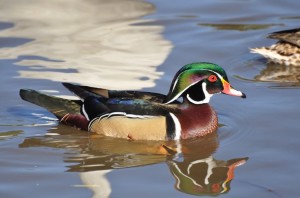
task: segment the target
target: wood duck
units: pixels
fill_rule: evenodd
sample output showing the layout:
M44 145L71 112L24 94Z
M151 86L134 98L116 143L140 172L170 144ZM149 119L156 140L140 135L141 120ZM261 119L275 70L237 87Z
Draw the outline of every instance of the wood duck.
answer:
M210 99L214 94L219 93L246 98L245 94L236 90L229 84L227 76L223 68L213 63L200 62L185 65L177 72L173 80L169 91L167 95L156 93L136 91L124 91L110 90L85 86L81 86L68 83L62 84L82 100L70 100L47 95L30 89L20 89L20 97L25 100L43 107L51 112L64 124L73 126L77 128L106 136L121 138L126 138L132 140L174 140L185 139L205 135L216 131L218 124L217 114L209 104Z
M279 41L275 44L272 45L268 47L263 47L250 49L252 53L258 53L262 55L266 58L271 62L272 62L283 65L289 65L300 66L300 28L296 28L298 29L293 29L275 32L272 33L267 36L267 38L278 39Z

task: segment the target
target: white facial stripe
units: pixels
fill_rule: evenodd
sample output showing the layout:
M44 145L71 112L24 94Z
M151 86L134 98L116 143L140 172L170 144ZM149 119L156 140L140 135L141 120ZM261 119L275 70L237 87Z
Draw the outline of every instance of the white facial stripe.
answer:
M180 123L178 119L173 113L169 113L173 120L175 125L175 133L174 140L179 140L181 136L181 127Z
M187 94L187 98L191 103L196 104L200 104L209 103L210 99L213 95L214 94L210 94L207 92L206 85L207 85L204 81L202 84L202 89L205 96L204 100L200 101L196 101L192 99L189 95L190 94Z
M175 87L175 86L177 83L179 79L180 78L178 78L181 74L176 78L176 82L175 80L174 84L172 88L172 93L174 91Z
M214 73L222 80L223 78L220 74L214 71L210 70L207 71L210 71Z
M180 97L181 94L189 88L199 82L200 81L197 81L191 84L191 85L187 87L182 91L178 93L174 98L169 101L164 104L169 104L171 103ZM198 69L201 70L206 70L211 72L215 74L219 77L220 80L224 79L223 78L220 74L212 70L206 69ZM172 88L172 92L173 92L175 88L178 81L179 76L183 73L183 72L179 74L178 77L175 82ZM205 97L206 98L207 98L206 94ZM209 97L208 101L209 103L209 99L210 99ZM207 92L206 88L205 91ZM203 103L198 103L201 104ZM197 104L196 102L195 104Z
M194 83L189 86L182 91L178 93L174 98L173 96L173 99L166 103L164 104L168 104L172 102L177 99L178 99L179 96L187 89L198 82L200 81L198 81ZM173 92L176 86L179 79L179 75L180 76L186 71L184 71L180 73L177 78L173 85L172 89L172 93Z
M176 95L177 96L173 97L173 99L168 102L164 103L167 104L168 104L174 101L179 98L182 93L184 93L184 91L185 91L192 86L199 82L199 81L192 83L191 85L187 87Z

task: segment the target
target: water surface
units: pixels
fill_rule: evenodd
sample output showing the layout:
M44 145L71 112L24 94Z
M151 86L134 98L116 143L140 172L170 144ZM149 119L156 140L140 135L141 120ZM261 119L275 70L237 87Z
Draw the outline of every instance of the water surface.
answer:
M299 116L299 68L274 65L268 63L258 55L249 53L249 48L272 44L276 41L264 38L270 32L297 27L300 18L298 1L282 1L260 0L248 1L235 0L225 1L215 0L211 1L179 0L161 2L156 0L144 1L131 0L126 1L78 0L67 1L57 0L47 2L34 0L0 0L0 66L1 80L0 133L1 158L0 197L55 197L142 197L180 197L193 195L204 196L218 195L225 197L297 197L298 178L300 170L299 147L299 127L297 123ZM109 138L90 136L84 132L58 124L52 115L43 109L25 102L18 97L19 88L30 88L44 91L54 95L70 95L61 85L61 81L118 89L138 89L166 93L175 72L183 65L195 61L207 61L219 64L226 69L230 81L236 88L245 92L248 97L244 100L223 95L216 95L211 102L219 116L220 127L216 134L203 138L182 142L182 147L190 151L188 155L165 156L153 154L153 150L160 142L131 142Z

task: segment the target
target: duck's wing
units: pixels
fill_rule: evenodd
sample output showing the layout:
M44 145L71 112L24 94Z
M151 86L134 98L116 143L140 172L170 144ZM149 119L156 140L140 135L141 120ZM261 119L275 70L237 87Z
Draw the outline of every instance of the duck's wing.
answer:
M90 95L103 97L104 98L121 98L134 99L138 99L145 100L153 102L162 103L166 100L166 96L162 94L149 92L139 91L129 91L115 90L111 90L86 86L77 85L69 83L63 83L64 86L75 94L81 98L84 98Z
M89 121L96 117L103 114L110 113L120 112L128 114L139 115L154 115L163 114L170 106L162 103L156 101L156 99L152 99L157 95L155 93L143 94L146 92L128 91L114 91L83 86L76 85L68 83L64 83L62 84L81 99L83 103L81 107L82 112Z
M300 28L295 28L297 29L292 29L281 31L274 32L268 35L267 38L278 39L279 41L283 41L289 43L290 43L299 47L300 47Z
M82 112L88 120L92 120L96 117L100 117L105 114L108 115L113 116L114 114L123 115L127 117L135 118L139 118L141 119L145 117L154 116L166 115L171 111L175 111L173 106L140 99L135 99L113 98L104 100L100 97L90 96L84 100L82 107Z

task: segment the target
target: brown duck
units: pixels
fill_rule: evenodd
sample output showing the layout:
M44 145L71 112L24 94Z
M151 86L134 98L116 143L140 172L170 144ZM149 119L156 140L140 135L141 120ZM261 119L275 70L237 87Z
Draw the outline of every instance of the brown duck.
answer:
M250 49L252 53L258 53L262 55L266 58L271 62L272 62L283 65L289 65L300 66L300 28L296 28L298 29L293 29L275 32L270 34L267 38L270 38L279 40L278 42L268 47L263 47Z

